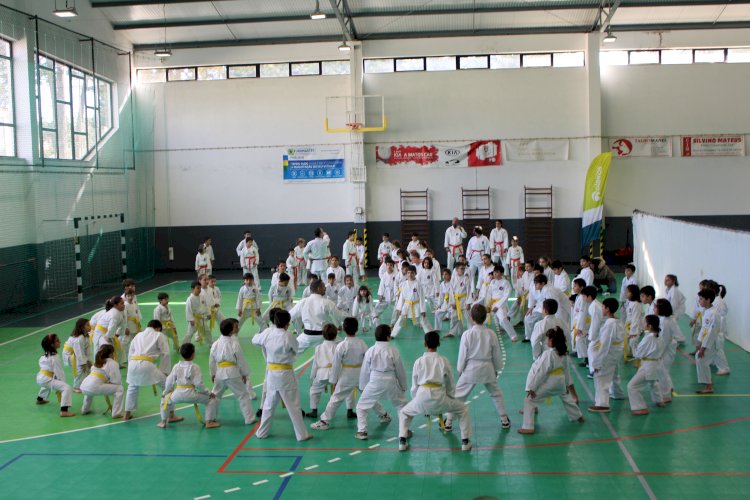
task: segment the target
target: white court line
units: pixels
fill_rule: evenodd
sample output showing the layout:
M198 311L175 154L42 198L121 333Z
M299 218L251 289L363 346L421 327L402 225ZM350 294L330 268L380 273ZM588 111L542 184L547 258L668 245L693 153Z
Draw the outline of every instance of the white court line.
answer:
M357 450L355 451L354 451L350 453L349 452L349 456L354 456L359 454L363 452L361 450Z
M210 496L212 495L203 495L205 496L195 497L194 500L204 500L212 497Z
M611 422L606 414L600 413L602 419L609 431L611 435L616 441L620 449L648 496L652 500L656 500L657 497L651 488L646 479L642 474L634 459L624 444L620 439L620 437L612 425ZM580 374L578 370L573 370L583 387L589 398L593 401L595 398L587 384Z
M478 395L474 395L472 398L473 400L477 400L479 396Z
M269 482L268 478L263 480L257 481L251 484L254 486L256 486Z
M375 444L374 444L368 447L368 449L374 449L381 446L379 445L381 444L377 443Z
M422 429L427 427L427 424L423 424L421 425L417 428Z
M398 436L393 436L395 437L392 437L386 440L387 442L391 442L397 440L398 438Z
M60 322L45 327L7 341L0 343L0 347L7 345L31 336L35 335L44 331L55 327L67 322L75 318L75 315L73 318L69 318ZM179 280L168 283L141 293L146 293L166 287L170 286L176 283L180 283L186 280ZM88 316L93 313L98 312L102 307L86 312L83 313L79 316Z
M230 493L238 491L240 491L241 488L239 487L235 487L230 489L224 490L224 493Z
M304 470L310 470L315 469L319 467L320 466L316 464L304 468Z
M342 459L339 457L338 457L328 460L328 463L334 463L339 461Z
M483 390L482 390L478 393L481 394L483 394L487 391Z
M109 426L126 424L129 423L120 419L120 420L108 423L87 427L58 432L5 440L0 441L1 444L23 441L41 438L80 432ZM156 416L160 416L160 412L138 417L134 417L131 421L139 420L149 418ZM312 362L312 352L311 357L301 365L294 369L295 372L300 370ZM192 408L192 405L175 408L175 411ZM262 387L263 383L260 383L253 386L253 389ZM222 398L234 397L231 393L227 393Z
M295 472L291 471L284 474L279 475L280 478L285 478L294 475L294 473Z

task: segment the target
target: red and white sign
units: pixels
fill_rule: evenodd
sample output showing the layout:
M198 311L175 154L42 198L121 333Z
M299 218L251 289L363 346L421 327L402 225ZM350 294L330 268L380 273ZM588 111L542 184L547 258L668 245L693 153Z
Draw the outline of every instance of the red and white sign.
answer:
M681 139L681 149L683 157L703 157L726 156L745 156L745 140L744 135L703 135L699 136L683 136Z
M672 138L669 136L649 136L647 137L621 137L611 138L610 143L610 148L614 158L643 157L672 157Z
M409 167L438 168L451 168L493 166L502 165L501 140L488 140L453 146L436 144L410 145L383 144L377 145L375 150L376 162L380 167Z

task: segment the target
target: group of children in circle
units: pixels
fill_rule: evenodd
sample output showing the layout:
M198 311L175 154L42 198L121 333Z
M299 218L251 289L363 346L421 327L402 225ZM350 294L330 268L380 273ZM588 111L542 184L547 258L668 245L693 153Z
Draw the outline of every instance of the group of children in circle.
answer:
M542 257L538 263L524 262L522 248L512 262L502 252L482 254L480 266L470 270L462 251L454 252L453 269L441 269L429 250L412 249L395 272L399 251L381 252L377 304L366 285L355 287L356 279L367 280L358 262L342 270L333 256L326 272L326 295L341 313L346 340L336 343L338 327L327 324L313 357L310 393L312 411L305 413L300 409L298 384L292 368L295 357L301 352L293 332L302 333L301 318L289 316L297 287L305 277L305 268L292 249L273 275L268 308L261 314L261 296L255 275L243 265L243 284L237 300L238 319L225 319L220 309L221 294L214 278L200 268L186 303L187 332L180 345L166 294L161 292L153 319L142 332L133 280L125 280L123 297L113 297L91 320L79 319L63 350L62 362L57 354L61 340L54 334L44 336L37 380L40 389L36 404L46 404L51 390L59 393L61 416L69 418L72 392L84 393L83 414L89 413L94 395L105 395L112 418L132 419L140 387L162 388L161 427L183 419L174 414L175 403L193 403L200 421L204 421L196 404L206 405L206 428L218 427L218 404L226 388L236 396L246 425L255 423L258 415L263 418L256 437L268 437L273 410L280 399L286 405L298 440L310 439L301 417L316 418L312 430L327 430L341 402L346 401L347 417L358 419L357 439L367 439L367 413L374 408L382 424L392 420L379 401L388 398L399 413L399 449L407 450L411 418L421 414L439 416L443 430L451 430L454 417L459 419L463 449L471 449L469 416L465 401L475 384L484 384L495 404L502 428L511 428L497 377L503 366L496 331L499 327L515 342L518 338L510 320L517 314L524 326L524 342L531 342L533 362L526 381L521 434L534 433L534 418L541 402L555 394L561 398L569 420L583 422L568 355L576 353L594 381L596 398L589 412L609 412L611 399L625 398L619 381L624 362L636 361L637 370L627 387L633 415L650 413L641 392L648 385L653 403L660 408L671 402L673 386L669 372L679 344L686 341L676 321L685 313L685 298L674 275L666 276L664 297L656 298L654 287L636 285L633 264L626 266L619 301L611 296L597 302L598 284L607 285L607 294L615 292L614 276L602 261L594 264L585 255L580 259L581 271L571 282L561 263ZM703 280L691 318L700 394L712 393L711 365L718 366L718 375L730 374L723 347L726 330L726 289L713 280ZM261 347L267 363L262 408L254 415L251 400L256 398L237 334L248 319L260 325L252 343ZM389 342L409 319L425 331L426 354L416 361L412 375L411 403L405 401L407 382L398 349ZM451 321L446 337L461 335L457 384L448 360L436 354L443 320ZM212 390L205 388L191 341L208 342ZM360 327L367 333L369 325L375 328L375 345L370 348L355 336ZM319 417L317 410L322 391L331 385L331 401ZM171 368L168 336L183 359ZM128 362L128 391L125 399L119 370ZM74 385L66 385L63 362L73 368ZM378 320L389 304L394 308L388 322ZM213 343L210 330L218 323L222 336ZM319 277L311 273L303 300ZM431 308L435 326L429 324L426 312ZM242 252L255 244L245 237ZM507 304L512 293L516 299L512 308ZM521 249L516 237L510 248ZM358 403L355 399L356 388L362 391ZM443 282L435 282L435 267ZM293 277L286 273L293 263Z

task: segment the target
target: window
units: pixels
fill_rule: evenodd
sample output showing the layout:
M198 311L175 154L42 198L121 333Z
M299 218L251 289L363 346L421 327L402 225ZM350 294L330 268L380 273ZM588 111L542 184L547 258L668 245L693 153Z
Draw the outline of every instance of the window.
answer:
M41 145L43 159L83 160L95 147L98 141L113 129L113 118L112 111L114 107L111 82L100 78L64 63L39 54L39 85L37 97L41 113L40 122L42 136ZM147 73L146 78L154 74Z
M227 79L227 71L226 66L206 66L202 67L198 67L197 72L198 80L222 80Z
M452 71L457 69L456 62L456 57L452 56L445 56L441 57L426 57L426 71Z
M693 51L689 49L676 49L672 50L661 50L661 64L693 64Z
M730 48L727 52L727 57L726 62L731 63L750 63L750 48L738 48L734 49Z
M346 75L350 74L350 61L346 60L339 61L322 61L322 75Z
M13 94L12 55L12 48L10 42L0 38L0 156L16 156L15 145L14 107Z
M552 66L552 54L522 54L522 67L548 67Z
M650 51L631 51L629 63L632 65L649 64L659 64L660 60L660 51L656 50Z
M696 49L694 53L695 61L697 63L710 63L725 62L725 49Z
M459 69L486 69L489 67L488 60L488 56L463 56L459 58Z
M425 62L423 58L404 58L402 59L396 59L396 71L400 72L411 71L425 71Z
M241 78L257 78L257 65L244 65L242 66L229 66L228 75L230 79Z
M169 68L167 71L167 81L187 81L196 80L196 67L190 67L188 68Z
M157 83L166 82L166 69L155 68L153 69L138 69L138 79L140 83Z
M558 53L553 53L553 67L584 67L584 52L562 52Z
M521 68L521 59L520 54L501 54L497 55L490 55L490 69L506 69Z
M296 76L321 75L321 66L319 62L307 62L305 63L291 63L291 75Z
M368 59L364 61L364 69L365 73L389 73L394 72L394 59Z
M289 77L289 63L274 63L272 64L260 64L260 77L263 78Z
M604 51L600 53L600 63L603 65L617 66L624 65L628 65L628 51Z

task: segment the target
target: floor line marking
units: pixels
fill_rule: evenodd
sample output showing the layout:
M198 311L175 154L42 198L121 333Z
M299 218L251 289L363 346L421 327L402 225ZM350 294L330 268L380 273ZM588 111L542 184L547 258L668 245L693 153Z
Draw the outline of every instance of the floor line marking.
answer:
M674 396L677 397L750 397L750 394L718 394L714 393L708 394L676 394L675 392Z
M203 496L195 497L194 500L204 500L212 497L210 496L212 495L205 495Z
M230 493L238 491L240 491L241 488L240 487L237 487L233 488L224 490L224 493Z
M606 476L629 477L750 477L750 471L730 472L718 471L704 471L666 472L660 471L648 472L618 471L415 471L330 471L298 472L299 476L334 475L354 476L359 475L399 475L432 476L444 475L455 476ZM232 474L254 475L267 474L278 474L284 471L231 471Z
M640 475L641 472L634 459L620 438L617 432L606 414L599 414L613 438L615 438L618 446L629 464L633 472L637 474L638 479L648 496L652 500L656 500L656 496L644 476ZM576 375L588 396L591 400L595 400L594 396L578 370L574 370Z
M319 465L315 464L304 468L304 470L311 470L315 469L319 467Z
M253 486L256 486L269 482L268 478L263 480L257 481L252 483Z
M99 311L103 307L98 307L97 309L91 310L59 322L36 330L16 338L0 343L0 347L7 345L31 336L35 335L44 331L55 327L72 320L77 316L82 317L88 316L93 313ZM176 283L184 282L186 280L177 280L161 286L150 289L140 293L146 293L166 287Z
M368 447L368 449L374 449L380 447L380 445L381 444L378 443L374 444Z
M398 438L398 436L394 436L394 437L389 438L385 441L390 442L397 440Z
M327 463L334 463L340 461L341 459L340 457L336 457L327 461L329 462Z
M285 478L291 476L295 474L296 473L291 471L284 474L279 475L280 478Z
M357 450L355 451L354 451L350 453L349 452L349 456L354 456L359 454L362 453L361 450Z
M423 424L421 425L417 428L422 429L427 427L427 424Z

